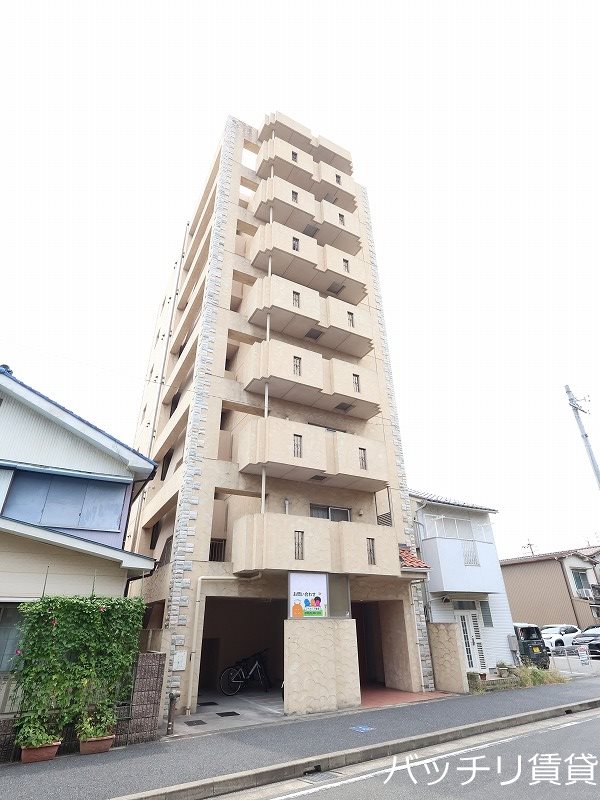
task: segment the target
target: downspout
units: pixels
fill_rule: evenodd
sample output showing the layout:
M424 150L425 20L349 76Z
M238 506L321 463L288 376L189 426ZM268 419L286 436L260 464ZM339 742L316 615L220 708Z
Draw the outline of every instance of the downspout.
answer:
M190 715L191 711L193 687L192 678L194 672L195 660L197 649L199 606L201 602L202 594L202 587L205 581L242 581L249 582L257 580L262 577L262 572L258 572L256 575L246 578L242 578L235 576L224 576L210 575L200 576L197 582L193 630L192 635L192 648L190 654L190 665L191 667L186 698L185 715Z

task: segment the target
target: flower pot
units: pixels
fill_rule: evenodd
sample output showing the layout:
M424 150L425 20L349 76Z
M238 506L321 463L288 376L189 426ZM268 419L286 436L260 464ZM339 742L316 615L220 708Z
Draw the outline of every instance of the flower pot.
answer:
M106 752L112 747L115 738L114 734L109 736L91 738L86 740L80 740L79 747L81 754L94 754Z
M36 747L21 747L21 763L33 763L51 760L55 758L56 755L61 742L60 741Z

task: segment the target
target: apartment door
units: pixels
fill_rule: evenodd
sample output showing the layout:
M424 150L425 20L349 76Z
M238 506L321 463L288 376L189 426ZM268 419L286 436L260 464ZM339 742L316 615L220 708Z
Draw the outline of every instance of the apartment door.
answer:
M483 671L487 669L481 634L481 630L478 612L464 612L459 614L459 618L468 670Z

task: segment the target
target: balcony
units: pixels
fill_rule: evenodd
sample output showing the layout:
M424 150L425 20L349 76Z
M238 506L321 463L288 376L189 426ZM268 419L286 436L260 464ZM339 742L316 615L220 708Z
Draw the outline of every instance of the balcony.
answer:
M387 486L388 467L386 450L383 442L312 425L274 417L262 418L248 415L234 433L234 448L240 472L259 475L264 465L269 477L302 482L314 481L327 487L346 488L373 493Z
M317 204L314 197L310 192L303 190L279 177L275 177L261 181L248 205L248 211L256 218L265 222L269 222L271 208L273 212L273 220L302 233L314 221Z
M400 576L400 567L397 538L393 529L359 522L334 522L324 519L280 514L268 513L243 516L234 522L232 545L233 574L243 575L261 571L285 571L294 570L367 575ZM367 539L374 539L375 564L369 563Z
M421 543L421 558L430 565L429 591L433 593L446 593L457 592L465 594L474 593L500 593L505 590L495 545L491 542L462 539L450 539L438 537L424 538Z
M260 227L254 236L247 256L254 267L267 271L270 256L272 273L314 289L319 292L335 294L338 299L355 305L361 302L367 294L366 283L366 266L362 259L328 245L321 247L314 238L300 233L295 233L285 226L275 222Z
M259 132L258 139L262 142L273 136L294 145L312 155L315 161L321 161L330 164L348 175L352 175L352 164L350 152L323 137L313 135L309 129L277 111L276 113L266 115L264 124Z
M313 407L345 414L356 418L369 419L379 413L377 376L373 371L336 359L325 359L319 353L275 340L253 343L236 378L242 383L246 391L263 395L265 383L269 382L269 396Z
M356 184L349 174L344 171L339 171L333 166L322 161L316 163L309 153L276 137L263 142L257 156L256 173L263 180L272 177L272 174L297 187L310 191L318 201L325 199L350 212L356 211Z
M354 306L331 297L321 298L318 292L275 275L256 280L242 305L242 310L252 324L265 328L267 316L269 312L271 329L297 339L308 339L322 346L358 357L363 357L372 350L372 328L368 309L361 306Z
M361 248L358 223L356 218L351 212L341 211L339 207L324 200L316 204L315 220L314 224L318 229L314 235L320 245L331 245L352 255L356 255Z

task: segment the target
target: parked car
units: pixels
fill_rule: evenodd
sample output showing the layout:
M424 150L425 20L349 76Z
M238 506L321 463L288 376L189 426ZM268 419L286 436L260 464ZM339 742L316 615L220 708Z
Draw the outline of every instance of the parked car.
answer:
M567 647L571 646L574 636L581 633L580 629L572 625L563 624L561 625L546 625L541 627L541 633L547 648L551 649L559 647Z
M540 630L538 626L530 623L514 623L514 628L518 643L520 657L522 662L532 664L543 669L549 669L550 657Z
M572 646L587 645L591 656L600 657L600 624L587 627L576 636L573 638Z

